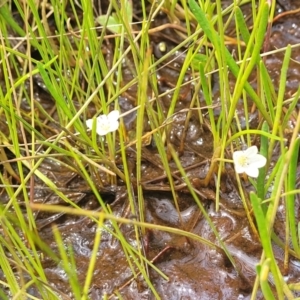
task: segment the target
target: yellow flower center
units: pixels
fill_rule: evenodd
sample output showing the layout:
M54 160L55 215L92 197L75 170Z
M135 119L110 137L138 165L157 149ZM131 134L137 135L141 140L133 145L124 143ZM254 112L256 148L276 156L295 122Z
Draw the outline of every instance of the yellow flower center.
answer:
M245 167L249 165L248 160L249 159L245 156L241 156L238 160L238 163L243 167Z

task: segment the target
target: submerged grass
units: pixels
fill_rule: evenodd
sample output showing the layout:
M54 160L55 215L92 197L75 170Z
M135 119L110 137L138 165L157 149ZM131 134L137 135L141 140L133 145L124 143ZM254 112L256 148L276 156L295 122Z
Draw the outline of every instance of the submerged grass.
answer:
M286 262L290 254L300 259L299 228L295 214L296 179L295 175L298 158L300 120L295 111L299 96L300 88L292 99L285 99L286 76L291 58L291 46L286 47L281 73L281 84L277 93L260 54L267 37L266 33L274 13L274 7L261 0L257 7L253 1L235 1L225 9L218 3L203 0L200 4L194 0L184 1L140 2L140 24L134 23L132 2L110 0L106 14L98 16L88 1L69 1L68 11L64 2L52 1L39 7L32 0L20 2L13 0L0 4L0 61L1 69L0 110L1 122L6 124L7 133L1 132L0 154L2 169L0 176L2 191L10 201L0 207L1 236L0 251L0 265L2 270L0 299L37 299L29 293L35 289L40 299L59 299L64 293L52 287L44 271L41 246L48 256L57 261L68 276L73 299L88 299L101 240L101 230L110 232L120 243L134 278L141 274L155 298L160 298L149 276L150 267L166 278L146 256L142 243L146 228L166 231L194 239L211 247L222 247L234 266L234 261L198 198L193 186L173 147L169 137L179 101L180 91L187 84L193 84L194 94L186 113L185 132L194 109L198 111L199 126L206 124L213 136L210 168L205 179L200 180L203 187L208 186L216 175L216 209L219 209L220 177L225 170L225 154L251 144L256 138L261 138L261 153L268 158L267 168L262 169L257 181L251 180L256 192L250 195L251 203L239 177L237 181L246 213L253 230L260 238L264 250L252 294L254 300L259 287L267 299L293 299L292 289L298 285L286 285L276 263L272 247L273 241L285 248ZM177 211L179 211L174 173L170 166L170 159L174 161L182 176L181 180L189 190L219 240L218 246L190 232L175 228L146 223L142 168L144 142L150 135L159 155L158 167L164 169ZM65 245L58 227L52 226L58 250L55 254L40 240L35 218L37 210L86 216L94 220L97 225L93 249L84 282L79 282L72 245ZM42 163L49 157L62 164L85 181L103 209L101 213L81 209L68 194L60 191L59 184L40 170ZM117 100L128 90L135 91L135 107L121 116L137 111L135 130L127 131L123 121L118 131L99 139L94 128L90 133L86 131L85 119L120 108ZM156 61L152 55L151 36L155 31L150 24L164 10L181 39L179 45ZM184 46L186 50L175 86L165 93L170 93L170 106L163 107L156 70ZM119 179L126 186L129 202L128 218L115 217L98 192L106 185L115 186ZM37 181L72 207L38 204L34 204L35 186ZM282 241L272 231L280 200L286 201L286 240ZM225 44L230 38L224 33L231 22L235 22L236 46L239 62L235 60ZM35 82L52 97L53 108L45 110L34 94ZM213 96L212 78L217 72L220 90L220 115L215 117ZM254 103L259 114L259 126L249 129L249 103ZM252 3L253 25L250 32L241 9L245 3ZM122 233L122 224L132 224L135 237L135 244L128 241ZM237 105L241 99L244 103L246 129L242 129L241 121L236 113ZM289 145L284 137L291 118L296 119ZM129 148L135 153L136 165L134 173L127 152ZM270 169L275 146L280 148L277 163ZM258 84L256 91L250 84L250 76L255 70ZM130 70L132 78L125 83L123 79L125 66ZM204 100L209 116L205 122L200 101ZM236 78L234 88L230 87L229 72ZM105 41L114 46L112 51L101 47ZM276 289L271 288L268 281L269 276L273 277ZM185 82L188 69L193 73L190 82ZM179 153L183 151L185 141L182 137ZM146 132L145 118L150 123ZM203 92L203 99L199 99L199 91ZM179 26L180 22L185 22L185 27ZM112 58L107 60L107 50ZM121 295L117 289L115 295Z

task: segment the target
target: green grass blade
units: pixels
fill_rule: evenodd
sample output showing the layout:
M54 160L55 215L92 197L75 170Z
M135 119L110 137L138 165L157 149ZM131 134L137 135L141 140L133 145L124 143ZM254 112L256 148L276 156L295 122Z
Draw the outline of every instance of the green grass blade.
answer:
M236 23L243 39L246 44L248 44L250 39L250 33L248 29L248 26L245 21L243 13L240 8L241 7L236 7L235 9Z
M250 84L246 81L254 65L257 61L257 58L259 54L263 40L265 30L268 20L268 15L269 7L267 3L265 3L261 10L262 17L260 22L255 26L259 28L259 33L257 34L259 38L257 43L255 45L255 50L249 64L247 69L247 73L241 72L239 67L226 47L225 50L226 61L231 71L235 77L242 76L242 80L237 80L239 85L238 90L236 93L234 103L233 101L230 117L228 121L230 125L233 117L233 113L235 109L236 103L238 99L241 94L243 87L249 95L253 100L261 113L270 126L272 126L272 122L268 113L261 103L260 99L253 89ZM205 14L196 2L195 0L189 0L191 11L194 15L197 21L203 30L206 36L214 43L215 47L220 49L220 41L217 34L212 27L207 18ZM249 40L249 44L254 42L254 35L252 35L252 39Z
M25 32L19 25L12 17L11 13L6 4L0 4L0 14L2 19L8 24L9 24L14 31L21 36L25 36L26 34Z
M297 113L295 107L297 106L299 98L300 98L300 85L297 91L294 95L291 100L291 104L290 102L289 107L285 114L284 118L282 122L282 126L283 128L287 128L289 126L288 123L290 121L292 114L296 114Z
M286 87L287 72L291 56L291 47L292 46L288 45L285 53L284 60L282 66L280 78L280 83L277 101L276 102L276 111L274 121L274 125L272 131L274 135L278 134L279 129L281 125L282 113L284 95ZM274 141L271 140L270 143L268 157L271 157L273 150L274 145Z
M72 251L72 245L68 245L69 254L67 253L65 248L65 244L59 231L57 227L58 226L53 226L52 231L54 235L57 244L61 259L61 264L68 277L69 282L72 289L74 299L78 300L81 299L81 289L80 285L78 281L76 264L75 263ZM70 258L68 257L71 256Z
M263 210L261 206L261 200L251 191L250 197L257 225L260 237L261 243L263 247L264 251L266 257L270 259L270 268L275 280L275 287L276 285L278 299L283 299L283 291L282 289L283 279L281 275L277 266L272 247L271 240L271 236L266 225L266 221Z
M264 167L259 169L259 175L257 179L257 192L258 198L263 199L264 199L265 195L264 185L265 185L266 172L266 168ZM260 152L263 156L267 158L268 152L268 139L266 136L262 135L261 134L261 139ZM262 126L262 131L269 133L269 127L267 123L268 122L264 122ZM263 209L265 213L266 211L266 209L263 204Z
M215 118L213 108L210 108L210 107L212 104L211 93L209 87L209 83L207 83L207 79L205 75L203 63L199 63L200 82L201 82L202 89L206 104L209 108L208 108L209 119L210 121L211 131L214 137L214 141L218 141L219 140L218 136L218 133L215 122Z
M268 281L269 273L269 271L270 259L266 259L262 264L257 266L256 268L260 279L260 284L264 297L269 300L274 300L276 299L275 296L274 296Z
M274 123L275 115L274 103L276 103L276 96L274 87L271 79L267 69L262 60L259 65L259 72L260 76L262 93L266 94L265 95L266 102L265 104L267 108L268 106L268 111L271 119Z
M298 255L300 255L300 249L298 237L296 220L295 211L295 196L294 194L290 194L286 196L286 203L288 216L288 220L290 228L291 239L294 250L297 254ZM297 168L299 151L300 143L300 138L298 138L295 143L290 162L287 177L287 192L292 191L295 189L297 177Z

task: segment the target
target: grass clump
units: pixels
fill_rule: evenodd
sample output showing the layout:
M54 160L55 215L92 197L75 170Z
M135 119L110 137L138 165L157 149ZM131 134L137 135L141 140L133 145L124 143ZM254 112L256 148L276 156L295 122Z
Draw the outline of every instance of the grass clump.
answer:
M0 108L1 144L0 153L2 172L0 176L3 199L1 209L1 254L0 265L3 273L0 277L2 299L56 299L61 298L90 299L100 250L104 247L103 235L108 234L121 248L131 274L131 281L141 277L156 299L161 298L149 274L154 270L164 279L168 278L147 255L145 240L149 230L169 232L223 251L236 268L235 260L207 212L202 200L208 187L216 191L215 209L220 210L221 181L231 168L227 164L233 152L256 143L261 145L260 151L267 159L267 166L261 169L257 179L250 179L252 192L246 189L241 176L234 177L251 228L261 242L263 251L252 293L253 300L259 288L267 299L293 299L293 290L297 285L287 285L277 264L272 246L275 242L285 250L285 268L290 255L300 259L298 221L294 212L297 190L296 168L298 163L300 118L296 110L300 89L290 99L286 99L285 83L291 58L291 47L287 46L284 50L279 89L274 86L262 54L268 55L269 32L275 8L262 1L256 6L252 1L235 1L227 7L208 1L164 1L160 3L142 1L138 4L125 1L110 1L102 7L93 6L87 1L50 2L37 4L33 1L21 2L12 0L0 5L0 28L1 34L0 59L1 73ZM176 210L180 212L179 192L185 189L191 194L216 238L216 243L194 234L191 228L152 224L147 220L145 192L153 189L171 192ZM65 241L59 226L52 222L70 216L91 220L95 225L95 233L88 264L81 278L73 246ZM190 125L195 119L211 138L209 155L205 157L209 165L205 175L195 181L190 176L182 158L187 149L202 158L188 143ZM87 131L86 120L108 113L113 110L121 111L119 129L102 137L97 136L95 121L91 131ZM55 262L64 273L70 287L67 292L54 288L45 269L45 256ZM108 203L105 195L112 194L117 197L121 186L128 204L123 216L116 216ZM273 229L279 205L283 201L286 208L286 226L284 239L276 234ZM164 185L159 188L155 178L145 180L145 161L152 162L160 172ZM166 50L167 44L153 42L159 33L166 29L177 35L172 41L174 47ZM41 224L51 227L55 249L51 249L43 240ZM98 211L81 206L85 194L92 194L98 205ZM245 4L252 7L251 31L242 10ZM121 299L122 286L116 286L107 298L117 295ZM163 14L169 23L156 26L155 22ZM69 178L55 178L56 167ZM258 123L252 127L250 120L255 110ZM170 65L174 69L165 75L157 75ZM39 194L43 189L46 200L39 201ZM185 121L177 127L177 119L183 116ZM41 223L39 217L43 213L47 223ZM240 104L243 108L243 118L238 113ZM76 193L71 190L74 178ZM285 136L289 129L291 137L287 140ZM291 121L295 124L291 130L288 125ZM219 86L217 98L214 85ZM252 83L254 75L256 79L255 88ZM170 75L173 81L163 77ZM274 163L274 152L278 159Z

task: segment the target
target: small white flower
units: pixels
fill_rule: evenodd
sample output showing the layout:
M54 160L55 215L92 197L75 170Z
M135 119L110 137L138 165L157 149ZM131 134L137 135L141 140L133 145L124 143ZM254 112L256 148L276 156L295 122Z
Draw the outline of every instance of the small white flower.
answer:
M96 118L96 131L98 135L103 136L109 133L109 132L113 132L117 130L119 126L119 121L118 121L120 114L121 113L117 110L113 110L107 115L101 115ZM93 125L93 119L89 119L87 120L86 121L86 126L90 129L92 129Z
M265 166L267 160L266 159L263 155L259 154L258 155L258 150L256 146L252 146L250 147L244 151L235 151L233 154L233 160L235 168L235 170L238 174L242 173L246 173L248 176L252 177L257 178L259 173L258 169L264 166Z

